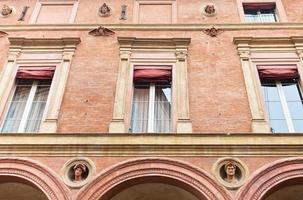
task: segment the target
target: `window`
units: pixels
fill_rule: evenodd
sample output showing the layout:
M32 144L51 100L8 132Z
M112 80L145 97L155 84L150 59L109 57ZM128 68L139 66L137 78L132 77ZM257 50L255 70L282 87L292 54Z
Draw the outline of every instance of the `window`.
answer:
M245 17L245 21L248 22L277 22L277 18L275 8L276 10L276 6L275 3L244 3L243 6Z
M124 37L118 37L120 53L119 70L118 69L115 97L113 109L113 116L109 126L109 133L144 132L149 131L154 133L163 132L192 133L192 123L190 119L187 70L187 49L190 42L190 38L146 38ZM148 101L148 105L155 106L153 108L141 105L139 105L139 99L145 97L144 102ZM135 110L140 108L146 109L142 115L140 112ZM146 125L140 125L139 120L145 120ZM148 130L148 123L151 123L150 129Z
M16 84L14 94L9 104L9 108L2 126L1 132L38 132L42 118L45 108L55 68L56 67L19 67L16 77Z
M264 0L237 0L237 5L241 22L255 23L278 22L287 22L287 18L282 2L282 0L268 0L270 1Z
M154 132L160 133L167 132L171 132L171 98L171 67L159 67L155 68L145 67L135 67L134 74L134 87L132 109L131 128L131 132L135 133Z
M257 66L258 70L261 81L261 83L265 105L272 132L303 132L303 104L302 93L298 81L299 76L296 66Z

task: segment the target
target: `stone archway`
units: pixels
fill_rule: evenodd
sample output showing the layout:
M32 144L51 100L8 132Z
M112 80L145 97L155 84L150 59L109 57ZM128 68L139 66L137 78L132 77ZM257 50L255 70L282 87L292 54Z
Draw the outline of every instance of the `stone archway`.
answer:
M77 199L80 200L84 199L89 200L104 200L111 199L108 197L113 195L111 193L122 191L121 188L127 188L128 183L132 182L131 185L142 183L156 182L161 183L163 182L169 184L177 186L190 192L195 195L198 199L217 200L231 200L229 193L224 188L220 186L203 170L195 167L188 163L183 162L170 159L156 158L145 158L143 159L137 159L119 163L101 173L88 185L80 190Z
M50 169L43 165L35 161L27 159L13 158L0 158L0 178L2 177L8 180L10 176L12 180L14 179L25 180L23 181L29 183L45 194L46 197L50 200L70 200L71 195L69 191L66 187L55 174Z
M298 158L292 158L282 159L269 164L257 170L237 194L237 198L235 199L242 200L261 200L272 190L285 182L297 179L303 179L303 157Z

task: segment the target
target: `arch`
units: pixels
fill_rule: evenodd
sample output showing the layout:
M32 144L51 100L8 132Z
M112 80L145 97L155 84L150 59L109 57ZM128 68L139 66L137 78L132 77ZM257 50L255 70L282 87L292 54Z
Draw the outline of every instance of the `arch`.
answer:
M275 187L284 182L290 180L299 178L303 178L303 157L298 157L294 158L288 158L275 161L261 168L253 173L251 177L247 182L236 195L238 200L261 200L266 194L268 192Z
M5 176L6 177L14 177L23 179L33 184L45 194L49 200L70 200L70 195L69 191L65 186L60 180L58 176L47 167L35 161L28 159L13 158L0 158L0 178Z
M183 162L170 159L158 158L144 158L142 159L129 160L118 164L102 172L88 185L80 190L76 199L80 200L84 199L91 200L97 200L103 198L112 190L113 190L120 185L131 180L146 179L151 179L155 177L172 180L183 184L180 184L187 189L190 188L191 192L210 200L231 200L229 193L222 187L217 184L204 170L195 167L188 163Z

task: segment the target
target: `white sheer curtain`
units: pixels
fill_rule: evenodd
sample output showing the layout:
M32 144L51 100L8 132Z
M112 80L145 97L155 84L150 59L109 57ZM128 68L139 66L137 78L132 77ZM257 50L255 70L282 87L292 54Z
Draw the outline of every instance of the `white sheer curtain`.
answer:
M26 125L25 130L20 130L23 132L38 132L44 110L50 87L51 80L43 80L39 81L18 79L16 85L16 89L13 97L10 103L10 106L3 125L1 132L18 132L19 127L22 121L26 120ZM30 99L30 93L34 93L34 98ZM29 114L24 114L25 110L29 110ZM29 109L25 107L31 108Z
M154 131L157 133L171 132L171 90L170 86L156 86L155 97L155 101L154 120Z
M40 81L37 87L35 95L27 121L25 132L38 132L45 107L49 91L51 82L49 81Z
M148 120L149 100L149 86L135 86L134 91L133 97L132 116L132 125L131 132L136 133L142 133L147 132L148 126Z
M20 124L21 120L26 104L31 88L32 84L32 81L19 80L17 83L16 89L13 97L10 103L10 106L4 122L3 127L1 132L17 132Z

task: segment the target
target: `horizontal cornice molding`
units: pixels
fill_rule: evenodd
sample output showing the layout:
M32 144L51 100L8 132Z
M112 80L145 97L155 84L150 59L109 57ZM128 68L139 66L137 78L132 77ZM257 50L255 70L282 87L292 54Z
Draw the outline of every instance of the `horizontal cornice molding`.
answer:
M219 29L230 30L258 30L267 29L271 30L296 29L303 29L303 23L224 23L210 24L204 23L206 24L49 24L15 25L0 25L0 30L3 31L56 31L65 31L63 30L72 31L77 31L81 30L88 31L98 27L103 26L112 30L139 30L168 31L166 30L175 31L200 31L211 27L215 27Z
M83 133L81 134L1 134L0 139L0 156L95 156L303 156L302 147L303 149L303 134L244 134L187 134L138 134L134 135L126 134L91 134Z
M74 37L56 38L33 38L15 37L8 37L9 43L10 41L10 46L76 46L79 42L80 44L80 38L78 37Z

